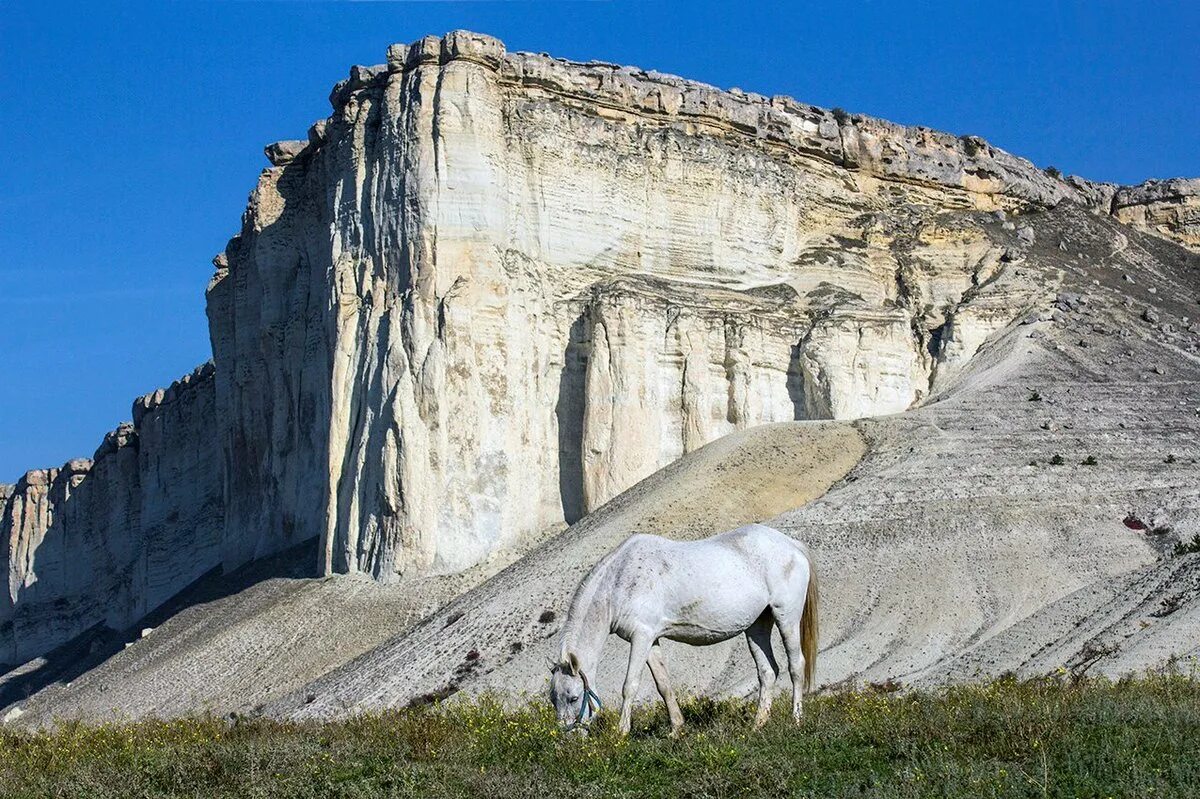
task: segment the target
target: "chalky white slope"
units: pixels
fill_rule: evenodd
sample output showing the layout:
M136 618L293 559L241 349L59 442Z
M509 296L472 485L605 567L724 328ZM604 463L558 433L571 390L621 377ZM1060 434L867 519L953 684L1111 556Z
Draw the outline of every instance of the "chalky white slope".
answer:
M1200 555L1172 556L1174 544L1200 534L1200 329L1190 319L1200 299L1200 258L1074 208L1026 216L1038 239L1018 268L1055 287L1044 306L1015 322L987 343L955 381L919 410L837 426L804 422L760 428L713 444L658 474L417 626L272 706L269 712L300 717L337 715L465 692L540 693L547 682L545 664L571 593L588 567L633 530L694 538L750 520L764 520L808 542L821 576L823 641L817 681L823 686L867 680L930 684L1002 673L1072 672L1117 675L1196 656L1200 636ZM742 694L757 687L743 641L707 649L668 645L674 676L691 691ZM751 491L780 478L795 481L797 504L811 482L815 463L831 488L820 497L789 510L746 501L729 484ZM597 679L603 696L618 692L628 647L614 638ZM848 458L858 463L840 479Z

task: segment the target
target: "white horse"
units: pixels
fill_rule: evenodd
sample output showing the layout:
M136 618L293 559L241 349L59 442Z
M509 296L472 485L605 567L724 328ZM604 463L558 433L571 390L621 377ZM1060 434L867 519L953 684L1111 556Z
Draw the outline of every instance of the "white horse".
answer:
M811 684L816 662L818 631L818 596L816 576L805 548L786 534L757 523L702 540L684 543L646 534L632 535L591 570L576 590L562 633L559 660L552 667L550 698L561 723L571 728L586 724L601 705L590 681L610 632L632 644L624 682L619 731L627 735L644 662L648 664L655 684L667 707L674 737L684 722L658 642L662 637L695 645L717 644L744 632L758 672L759 686L756 730L768 720L774 684L780 672L771 645L772 624L778 625L787 655L792 684L793 718L800 722L803 692Z

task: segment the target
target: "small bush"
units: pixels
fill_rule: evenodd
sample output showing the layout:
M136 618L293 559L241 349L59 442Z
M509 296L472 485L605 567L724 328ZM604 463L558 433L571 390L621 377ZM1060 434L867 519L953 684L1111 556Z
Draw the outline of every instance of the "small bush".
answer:
M959 137L965 153L970 157L975 157L986 150L986 144L982 140L975 136L967 135Z
M839 125L843 125L850 121L850 115L842 107L836 107L831 110L832 115Z
M1172 464L1176 462L1176 456L1173 454L1168 454L1164 461L1164 463L1168 464Z
M1186 543L1182 541L1176 543L1173 552L1173 556L1180 556L1189 554L1200 553L1200 534L1197 534L1191 541Z
M1036 390L1032 390L1028 398L1028 401L1035 402L1041 402L1043 399L1039 392Z
M1082 461L1080 465L1085 466L1094 466L1098 465L1098 461L1093 455L1089 455Z
M1055 466L1060 466L1066 464L1065 458L1060 454L1055 454L1049 461L1050 465Z
M1057 180L1062 178L1062 174L1060 170L1053 166L1047 166L1044 170L1045 174L1052 178Z

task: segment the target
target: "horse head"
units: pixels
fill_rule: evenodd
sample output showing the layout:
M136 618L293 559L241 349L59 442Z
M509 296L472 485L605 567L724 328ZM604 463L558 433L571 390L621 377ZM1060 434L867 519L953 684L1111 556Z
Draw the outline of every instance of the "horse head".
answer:
M599 698L591 688L590 683L575 653L570 652L564 659L551 665L550 700L555 709L560 724L568 731L581 727L585 727L602 706Z

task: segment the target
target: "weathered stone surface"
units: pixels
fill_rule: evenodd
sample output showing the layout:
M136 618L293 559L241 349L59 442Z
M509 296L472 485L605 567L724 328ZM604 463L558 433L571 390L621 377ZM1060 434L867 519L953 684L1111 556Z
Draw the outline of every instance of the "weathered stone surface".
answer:
M282 166L290 163L300 156L309 145L309 140L287 140L275 142L266 146L264 152L269 161L275 166Z
M72 460L59 469L29 471L3 500L0 522L0 565L6 581L0 599L0 663L18 664L65 642L98 624L122 631L221 562L222 502L220 451L216 445L214 371L208 363L178 382L134 402L134 424L126 423L106 435L92 460Z
M1200 251L1200 178L1178 179L1152 180L1135 186L1123 187L1116 191L1112 204L1112 214L1121 221L1172 240L1195 251Z
M785 286L759 295L630 278L597 283L578 327L587 370L583 380L568 367L560 393L569 399L563 404L582 415L581 430L569 414L559 414L560 438L567 447L559 451L559 474L582 477L582 509L590 512L642 478L722 435L757 424L806 418L795 346L809 323L793 290Z
M333 93L334 114L306 159L266 171L208 292L229 494L226 564L238 563L320 535L326 571L363 571L381 578L458 571L572 519L691 449L736 428L785 418L845 418L901 411L928 395L939 362L968 359L984 337L1025 309L1031 294L1020 290L990 305L983 329L964 311L948 329L968 290L1001 267L1002 253L1024 246L982 211L1080 200L1079 192L1022 160L975 141L739 92L727 92L659 73L506 51L490 37L457 32L392 49L387 68L357 69Z

